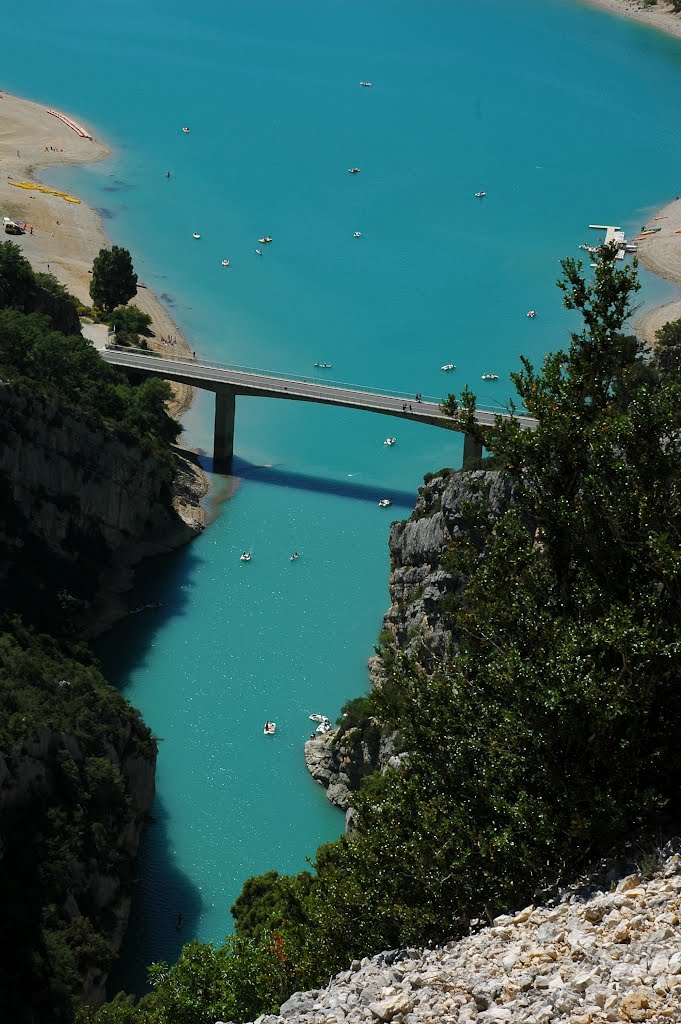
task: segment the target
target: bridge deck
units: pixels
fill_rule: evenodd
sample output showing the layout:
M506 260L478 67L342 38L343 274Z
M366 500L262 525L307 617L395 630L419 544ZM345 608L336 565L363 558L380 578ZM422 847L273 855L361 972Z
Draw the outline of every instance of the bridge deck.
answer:
M163 357L126 348L107 348L100 353L107 362L125 369L136 369L153 375L215 392L228 391L234 394L312 402L368 411L456 430L456 421L443 413L439 405L440 399L425 397L419 402L412 395L379 389L375 390L311 378L277 375L205 361L199 358L195 360ZM492 425L496 414L509 416L500 405L497 413L493 408L478 407L475 418L482 425ZM536 420L528 416L518 416L519 423L527 429L536 429Z

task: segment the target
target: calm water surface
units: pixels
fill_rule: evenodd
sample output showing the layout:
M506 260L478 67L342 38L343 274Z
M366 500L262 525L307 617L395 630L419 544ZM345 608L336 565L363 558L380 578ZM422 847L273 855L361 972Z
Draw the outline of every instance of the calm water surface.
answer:
M100 209L112 240L131 249L140 278L162 295L194 348L211 358L306 375L317 361L332 362L334 379L438 395L469 382L485 401L503 402L512 392L507 377L521 352L536 360L564 341L572 323L554 286L561 257L577 254L590 222L619 224L631 233L680 189L681 141L674 112L681 106L681 43L568 0L479 0L474 4L452 0L334 0L187 5L176 0L121 0L115 5L34 3L11 11L11 38L32 42L3 52L3 88L64 109L88 124L115 149L109 162L49 175ZM237 489L208 530L190 548L143 567L130 607L152 604L116 627L98 646L105 668L160 738L157 802L137 870L133 923L116 980L139 987L148 961L173 957L189 936L218 941L232 928L228 909L247 876L269 869L300 871L319 843L338 836L344 820L305 773L301 751L312 711L335 717L346 699L366 689L365 666L387 605L387 536L390 519L407 515L424 473L461 460L461 440L436 429L310 405L241 398L237 404ZM201 395L185 421L190 442L211 451L212 399ZM671 298L671 287L644 277L647 304ZM265 717L279 723L276 738L261 736ZM267 232L275 241L258 257L256 240ZM494 386L479 381L485 370L501 374ZM439 365L451 361L458 367L446 380ZM394 498L391 511L377 509L382 495ZM182 934L174 930L178 910L186 918ZM238 560L246 547L254 553L250 565ZM382 445L387 433L399 438L393 449Z

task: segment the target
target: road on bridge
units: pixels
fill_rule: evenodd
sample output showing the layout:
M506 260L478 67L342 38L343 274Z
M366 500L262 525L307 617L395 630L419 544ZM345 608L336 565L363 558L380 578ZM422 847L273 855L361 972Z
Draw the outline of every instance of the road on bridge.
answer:
M456 420L444 413L435 399L430 398L419 400L404 393L354 388L347 385L313 379L277 376L203 361L166 358L129 349L107 348L100 353L107 362L128 369L137 369L153 375L212 391L230 391L234 394L304 401L364 410L456 430ZM493 425L496 414L492 409L476 409L476 420L483 426ZM536 420L528 416L517 416L520 426L532 430L536 428ZM509 413L500 408L498 414L508 417Z

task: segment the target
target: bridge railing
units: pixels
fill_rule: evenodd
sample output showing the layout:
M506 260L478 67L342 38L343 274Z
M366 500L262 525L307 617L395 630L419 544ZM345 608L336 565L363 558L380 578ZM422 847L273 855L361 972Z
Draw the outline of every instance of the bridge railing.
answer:
M324 377L305 376L242 365L208 360L201 356L183 356L169 353L165 353L108 343L105 349L127 355L179 363L195 369L199 375L201 367L251 375L264 378L271 378L288 383L310 384L360 393L392 398L412 404L416 401L414 393L338 381ZM495 404L477 403L477 409L486 412L508 412L504 404L493 400ZM444 395L435 397L421 394L421 403L429 403L438 405L443 401ZM524 415L519 408L517 414Z

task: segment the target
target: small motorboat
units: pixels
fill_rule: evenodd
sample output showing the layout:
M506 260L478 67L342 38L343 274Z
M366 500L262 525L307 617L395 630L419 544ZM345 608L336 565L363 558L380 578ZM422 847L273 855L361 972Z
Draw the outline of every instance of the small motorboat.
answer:
M200 233L196 232L193 233L193 238L198 240L201 236Z
M222 266L225 267L229 266L230 264L230 260L224 259L222 261Z
M294 561L298 559L300 557L299 556L298 552L293 552L290 556L290 561Z
M484 191L479 191L475 193L475 197L478 198L483 198L488 194Z
M360 238L362 237L361 232L357 231L355 231L354 234L354 238Z
M182 132L186 134L187 134L190 132L190 128L187 126L186 126L182 128Z
M264 236L258 239L259 243L264 244L268 244L272 242L273 241L272 236Z
M327 369L332 368L332 364L323 362L317 362L314 364L315 368L320 368Z
M455 364L451 363L446 363L441 366L441 370L444 371L451 371L455 369Z
M348 169L348 173L353 174L355 174L360 173L361 169L362 168L356 167L352 167Z
M276 723L274 722L266 721L264 725L263 732L264 735L274 735L276 731Z
M391 499L387 498L381 498L378 503L379 507L383 508L388 507L392 505Z
M175 926L177 931L180 931L182 929L184 922L184 918L182 913L178 913L176 917Z
M484 373L480 376L482 380L498 380L499 378L498 374L492 373Z
M244 551L240 556L240 560L243 562L248 562L251 560L252 556L251 552Z
M396 438L394 437L388 437L383 441L384 445L389 446L393 446L396 442Z
M329 723L329 719L323 715L314 713L309 715L309 719L316 722L321 723Z
M532 309L531 309L526 314L528 318L534 318L536 315L536 310Z
M369 81L362 81L358 84L362 87L363 87L367 88L372 87L373 83Z

